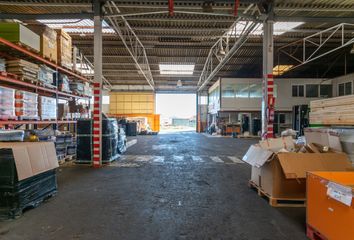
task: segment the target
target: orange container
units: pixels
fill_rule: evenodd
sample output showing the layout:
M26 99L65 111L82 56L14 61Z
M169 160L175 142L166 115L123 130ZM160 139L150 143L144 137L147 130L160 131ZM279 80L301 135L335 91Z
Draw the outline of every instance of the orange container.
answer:
M337 197L342 195L345 190L351 190L351 194L353 196L354 180L354 172L312 172L307 174L307 224L318 232L327 239L332 240L337 240L354 239L354 200L351 195L351 203L350 206L338 200L334 199L333 191L335 191ZM335 188L331 187L334 182ZM341 187L345 187L344 191ZM349 196L346 192L345 196Z

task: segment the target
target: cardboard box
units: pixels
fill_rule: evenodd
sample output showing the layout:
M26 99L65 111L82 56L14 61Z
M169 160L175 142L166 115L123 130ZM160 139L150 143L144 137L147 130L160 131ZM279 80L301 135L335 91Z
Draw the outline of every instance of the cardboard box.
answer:
M338 133L334 130L326 128L306 128L305 130L304 128L304 133L306 140L307 143L314 143L329 147L337 151L343 152L341 151L343 151Z
M352 239L354 235L354 230L353 226L354 220L354 201L353 197L354 189L354 172L310 172L307 176L307 224L321 234L325 239L336 240Z
M57 32L54 30L44 25L31 25L27 26L33 31L39 35L40 35L40 53L43 57L48 59L56 63L57 61Z
M18 23L11 23L1 22L0 25L0 37L5 39L11 42L23 45L30 48L35 51L38 52L40 51L40 37L35 33L26 27Z
M72 69L72 40L69 34L67 34L64 30L60 29L56 29L57 35L57 52L58 62L60 65L69 69Z
M253 166L251 179L256 181L257 174L259 180L257 181L260 187L268 194L274 198L305 199L306 195L306 171L345 171L351 169L351 164L346 154L342 153L303 153L287 152L273 153L256 145L250 146L250 148L242 160ZM256 168L260 168L259 172Z
M59 167L56 152L55 147L53 142L0 142L0 148L12 149L15 161L16 168L19 181L33 176Z

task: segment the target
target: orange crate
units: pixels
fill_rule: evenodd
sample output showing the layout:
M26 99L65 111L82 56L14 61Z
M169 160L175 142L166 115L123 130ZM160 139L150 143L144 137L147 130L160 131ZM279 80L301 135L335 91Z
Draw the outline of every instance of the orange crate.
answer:
M351 188L353 194L354 182L354 172L312 172L307 174L307 223L311 230L307 232L310 238L311 232L315 231L325 239L338 240L350 239L354 238L354 201L352 198L351 207L331 197L327 194L328 186L327 188L328 183L335 183L347 188Z

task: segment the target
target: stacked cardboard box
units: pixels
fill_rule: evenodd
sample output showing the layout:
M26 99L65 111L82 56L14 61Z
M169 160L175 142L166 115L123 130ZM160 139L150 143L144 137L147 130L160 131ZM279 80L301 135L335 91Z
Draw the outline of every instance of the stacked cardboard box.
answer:
M273 199L290 200L306 200L306 172L311 171L346 171L351 168L351 164L346 153L337 152L333 149L326 146L309 144L301 147L295 145L291 137L283 137L285 138L270 139L262 141L258 144L252 145L243 158L243 160L252 166L251 182L258 186L264 193Z
M48 59L53 62L57 63L57 32L54 30L44 25L28 25L29 29L36 33L40 36L40 53L43 57Z
M72 69L72 40L70 36L65 31L61 29L57 29L57 51L58 61L60 65L69 69Z
M39 67L38 65L21 59L16 59L18 60L9 60L6 62L7 64L6 68L7 72L17 75L20 79L24 81L37 82L38 80Z
M15 106L16 116L21 120L36 120L39 118L38 113L38 94L19 90L16 90L15 97Z

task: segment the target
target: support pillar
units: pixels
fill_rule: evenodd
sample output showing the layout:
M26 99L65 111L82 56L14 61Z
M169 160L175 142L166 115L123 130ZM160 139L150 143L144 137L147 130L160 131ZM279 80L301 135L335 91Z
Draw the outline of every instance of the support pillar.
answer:
M264 30L263 39L263 74L262 89L263 87L262 96L262 139L274 137L273 127L274 119L274 114L275 100L273 90L274 90L273 67L274 46L273 43L273 20L265 20L263 24L263 32Z
M94 83L93 90L94 94L93 117L93 153L93 167L98 168L102 165L102 78L103 80L102 71L102 17L101 4L99 0L95 0L94 3Z

